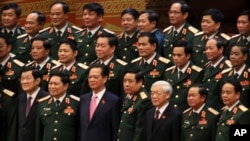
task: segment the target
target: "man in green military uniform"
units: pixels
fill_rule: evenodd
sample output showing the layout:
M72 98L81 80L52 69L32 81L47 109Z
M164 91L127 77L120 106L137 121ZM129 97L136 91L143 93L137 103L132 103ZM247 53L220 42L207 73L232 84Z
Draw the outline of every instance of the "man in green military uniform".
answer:
M103 64L107 66L108 66L109 72L109 77L107 82L106 85L107 90L115 94L121 98L125 97L124 96L123 83L123 73L127 65L127 63L119 59L118 60L114 54L118 44L118 39L114 34L104 33L98 36L95 49L96 55L99 58L91 63L92 64L96 64L94 63Z
M0 82L0 141L15 141L17 138L17 129L16 131L17 125L17 119L16 102L14 99L14 97L15 93L7 89L4 89Z
M222 77L223 73L226 73L226 71L222 71L232 67L231 62L224 57L223 54L224 48L224 44L221 40L216 38L212 38L207 41L205 51L207 58L210 61L205 65L204 72L204 76L202 80L202 84L203 84L207 87L208 93L207 99L206 101L207 105L217 110L222 106L221 100L220 97L221 84L223 81Z
M82 30L81 28L74 26L70 25L67 21L69 16L69 11L70 13L69 7L66 3L62 2L54 2L50 7L50 18L52 25L51 27L48 27L42 30L40 30L40 36L48 38L51 44L50 58L51 57L56 60L58 59L58 55L59 43L61 39L72 38L70 39L74 38L73 35L76 32Z
M144 91L142 87L143 81L143 75L139 69L131 68L130 69L126 70L124 74L123 80L124 90L126 94L126 98L125 99L121 110L122 114L120 125L118 132L118 141L142 141L143 131L143 130L145 123L145 118L147 110L151 108L152 105L150 99L147 95L145 89Z
M22 91L21 88L20 83L19 81L22 68L24 65L25 64L16 59L13 59L10 54L11 48L11 39L7 36L5 36L0 33L0 46L1 44L0 51L0 72L1 70L0 78L0 82L3 87L12 91L15 93L15 96Z
M163 30L164 41L162 49L163 49L162 54L163 52L163 57L170 59L172 59L172 53L173 43L174 43L179 40L185 40L189 42L193 39L194 35L194 34L198 32L198 29L195 28L188 23L187 22L186 20L188 16L190 9L189 5L188 5L184 2L180 1L182 2L174 2L171 6L169 12L168 11L171 26L170 26Z
M244 10L239 16L237 20L237 27L239 33L241 33L234 36L232 36L230 41L229 42L228 49L226 51L226 55L229 56L230 51L233 45L237 43L245 44L248 49L248 57L246 62L249 66L250 64L250 50L249 52L250 48L250 10Z
M192 44L193 50L192 56L192 60L194 64L200 67L202 67L208 62L205 53L205 46L208 39L215 38L219 38L223 41L225 45L225 50L227 47L227 45L230 38L229 36L225 34L220 32L219 29L224 19L224 15L219 10L215 9L209 9L203 13L203 15L201 23L202 32L199 32L195 34L191 44Z
M136 69L136 67L143 71L145 75L144 82L144 87L147 92L150 92L151 84L158 80L162 80L163 79L163 75L165 71L165 69L171 66L172 66L172 64L170 60L163 57L162 57L156 53L157 40L155 34L150 32L141 32L138 38L138 49L140 57L133 60L131 62L130 66L135 67Z
M31 45L31 39L39 35L39 30L40 30L44 27L45 21L45 15L37 11L33 11L26 17L25 28L26 34L21 35L17 37L17 39L15 43L12 47L12 53L15 54L15 58L25 63L26 63L32 60L31 55L30 57Z
M78 53L77 41L70 39L64 39L66 40L62 40L59 46L58 56L61 64L60 64L56 66L51 69L52 72L59 71L63 71L70 75L70 81L69 86L67 90L67 93L70 94L77 96L79 96L89 91L89 88L87 84L87 72L88 66L78 62L76 60Z
M118 58L121 59L126 62L131 62L131 61L139 56L136 43L137 43L138 39L137 38L138 34L137 25L137 21L139 16L139 12L136 9L132 8L126 8L121 14L121 25L124 31L124 32L119 35L118 36L119 40L119 44L116 50L116 53L115 53Z
M222 100L225 105L222 109L220 119L217 125L217 130L216 137L215 141L229 141L230 131L230 125L235 125L233 124L242 125L249 125L250 123L250 119L249 121L250 116L250 112L248 108L243 105L239 99L240 99L240 97L242 90L241 84L236 80L228 80L222 85L222 89L221 94Z
M190 108L189 108L183 112L182 121L182 141L214 141L215 139L216 133L217 123L219 119L219 112L212 108L207 106L205 103L208 92L207 93L206 87L200 84L194 84L189 88L187 97L187 101Z
M10 36L11 38L16 39L16 37L20 35L25 33L24 29L23 29L17 25L21 16L21 8L15 3L6 3L2 8L0 12L1 14L1 22L3 26L4 27L0 27L0 32L6 36ZM13 41L12 43L14 43Z
M173 88L173 92L171 96L170 103L172 103L174 107L178 109L179 111L183 111L189 107L186 100L187 96L187 93L190 86L197 83L200 83L203 76L203 69L193 64L190 60L192 53L192 48L188 42L184 41L177 41L173 46L173 54L172 52L173 61L175 65L171 67L166 69L164 76L164 80L168 81L172 86Z
M25 65L28 66L32 66L37 68L38 69L39 69L43 76L42 75L42 79L40 85L41 88L47 91L48 89L48 83L49 77L52 67L57 66L55 65L60 65L60 63L58 61L54 60L49 57L49 53L51 48L49 41L48 42L47 38L41 37L37 36L39 37L36 37L31 40L31 44L32 46L30 54L33 61L28 64Z
M101 22L103 19L104 11L103 7L100 4L93 2L89 3L88 3L83 6L83 19L84 25L86 28L81 31L76 33L74 36L76 40L78 43L79 50L79 54L78 61L86 65L88 65L96 59L97 59L95 52L96 41L99 35L103 33L107 33L114 34L114 33L106 29L101 26Z
M73 95L69 95L66 91L68 87L70 82L69 77L66 73L62 72L55 72L50 75L49 86L48 85L50 95L39 100L39 106L38 111L39 115L37 120L36 133L36 141L50 141L54 140L65 141L77 141L79 136L78 134L79 126L79 104L80 98Z

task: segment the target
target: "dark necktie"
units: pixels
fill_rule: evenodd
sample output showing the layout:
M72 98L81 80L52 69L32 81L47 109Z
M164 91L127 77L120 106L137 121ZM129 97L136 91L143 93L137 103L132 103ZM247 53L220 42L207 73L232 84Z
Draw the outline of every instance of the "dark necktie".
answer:
M88 32L88 38L91 38L92 34L91 32Z
M177 37L178 33L177 31L174 31L174 37Z
M246 39L247 38L243 39L244 44L247 45L248 44L248 40Z
M40 69L40 67L37 63L36 67L39 71Z
M212 66L210 66L210 71L213 71L214 69L214 67Z
M238 79L239 74L237 73L235 73L233 77L235 78L233 79Z
M58 100L56 100L56 106L60 106L60 101Z
M62 32L60 30L58 31L57 32L57 37L59 37L60 39L61 35Z
M126 42L128 42L131 38L128 36L126 38Z
M183 74L183 72L181 71L177 72L179 73L178 79L180 79Z
M30 95L27 99L26 108L26 116L27 116L29 112L31 107L31 103L32 97Z
M11 30L9 33L10 36L13 36L13 32Z
M155 112L155 120L159 120L159 116L160 112L161 111L157 110Z

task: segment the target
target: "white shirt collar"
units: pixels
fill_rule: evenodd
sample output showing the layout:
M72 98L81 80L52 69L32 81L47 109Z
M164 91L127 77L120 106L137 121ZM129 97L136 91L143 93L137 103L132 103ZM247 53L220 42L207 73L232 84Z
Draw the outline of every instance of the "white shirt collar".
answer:
M40 66L40 71L42 69L49 59L49 57L47 57L44 61L39 64L35 63Z
M100 62L106 64L104 65L108 65L108 64L112 59L114 56L113 56L109 58L103 62L101 59Z
M98 97L97 100L96 104L98 105L104 94L106 90L106 88L104 88L104 89L97 93L94 93L92 90L93 95L92 93L92 98L91 99L95 98L93 97L96 96Z
M207 35L207 39L211 39L215 37L214 36L218 33L217 32L208 37Z
M211 67L212 65L215 69L217 67L220 62L224 59L224 56L222 56L220 60L219 60L214 64L211 63Z
M241 101L238 100L237 102L230 107L227 106L228 111L230 111Z
M68 25L68 23L66 23L66 25L60 29L58 29L55 27L56 34L57 32L58 31L60 30L61 32L61 36L62 36L66 29Z
M178 71L182 71L180 72L185 73L186 70L190 63L190 61L188 61L188 62L184 68L180 70L177 66Z
M245 63L242 68L237 72L234 67L234 75L236 73L240 76L244 70L246 66Z
M36 99L37 96L39 91L40 91L40 87L38 87L33 93L29 94L27 94L27 99L31 96L32 97L31 102L31 106L33 104Z
M132 38L135 33L134 31L133 33L129 35L127 33L123 33L125 34L125 40L127 36L128 37Z
M205 102L199 109L195 111L193 108L193 112L194 112L199 114L204 107L205 106Z
M10 58L10 54L6 59L1 62L1 65L4 66L5 66L5 65Z
M69 71L76 61L73 61L67 68L63 63L63 71L65 69Z
M53 99L54 101L59 100L61 104L66 95L66 93L64 94L58 99L57 100L54 96Z
M145 57L144 59L144 63L145 61L149 64L151 64L152 60L155 58L156 54L156 52L153 52L155 53L151 56L153 57L151 57L147 60L145 60Z
M91 32L93 34L90 36L93 36L97 31L100 27L100 26L97 27L91 30L87 29L87 32Z
M176 30L174 26L173 29L173 31L177 31L178 33L179 34L183 27L184 27L185 23L177 29Z
M161 116L167 107L168 107L169 103L169 102L165 103L160 109L157 108L155 109L160 111L159 116L160 118Z
M7 28L6 29L6 30L9 34L10 31L12 31L14 35L16 28L17 30L17 26L14 27L14 28L10 30Z

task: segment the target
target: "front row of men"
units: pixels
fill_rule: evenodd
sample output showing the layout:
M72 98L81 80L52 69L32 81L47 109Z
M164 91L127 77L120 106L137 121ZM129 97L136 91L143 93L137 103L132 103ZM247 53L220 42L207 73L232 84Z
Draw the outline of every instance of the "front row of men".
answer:
M126 93L123 104L120 98L107 90L105 85L108 79L109 72L108 67L102 64L94 64L89 67L88 74L88 83L90 88L90 92L79 97L67 93L70 81L69 76L66 72L56 71L50 74L48 88L49 93L43 90L39 87L42 77L40 71L33 67L25 67L21 74L21 86L25 93L18 95L17 100L13 99L14 93L2 88L1 100L3 99L5 103L1 107L1 134L1 141L41 141L39 140L48 141L55 140L66 141L70 140L74 141L78 140L85 141L112 141L116 140L125 141L139 140L148 141L160 141L164 139L172 141L206 140L207 141L224 141L229 140L229 126L233 124L249 124L250 113L248 109L241 104L240 98L242 90L241 84L235 80L228 80L222 85L221 96L224 106L220 113L206 104L208 92L204 86L200 84L192 85L189 89L187 95L187 102L190 107L182 113L174 107L170 99L173 89L169 82L161 80L154 82L151 87L150 98L142 86L144 77L143 72L136 68L130 68L125 71L123 79L124 89ZM17 109L13 108L15 104L19 105ZM16 116L18 120L14 120Z

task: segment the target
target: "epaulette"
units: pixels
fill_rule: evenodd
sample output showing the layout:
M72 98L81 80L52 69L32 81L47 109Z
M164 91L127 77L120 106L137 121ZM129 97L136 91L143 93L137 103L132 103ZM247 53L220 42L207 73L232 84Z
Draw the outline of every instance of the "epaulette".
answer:
M88 66L84 64L80 63L77 64L77 65L82 68L84 69L88 69Z
M117 62L122 65L124 66L128 64L124 61L119 59L116 59L116 63Z
M232 65L230 61L228 60L226 60L225 63L228 67L232 67Z
M71 27L77 30L82 31L83 29L79 27L75 26L73 26Z
M219 112L216 110L210 107L209 106L208 111L209 111L213 114L215 115L219 115Z
M211 61L207 62L204 66L204 67L208 67L211 63Z
M204 34L204 32L202 31L200 32L198 32L194 34L194 36L198 36Z
M191 65L193 66L191 68L196 71L199 72L203 69L195 65Z
M165 58L160 56L159 59L161 62L168 64L170 61L169 59Z
M3 92L9 96L12 97L15 93L7 89L4 89Z
M57 65L51 68L51 70L53 70L63 65L61 64L59 65Z
M230 38L235 38L240 36L242 34L237 34L233 36Z
M13 59L16 55L10 52L9 54Z
M199 30L192 26L189 26L188 28L191 32L196 33L199 31Z
M141 92L139 93L141 98L142 99L143 99L147 98L147 96L145 92Z
M240 105L238 106L241 111L245 112L249 109L243 105Z
M175 66L173 66L171 67L166 69L166 71L169 71L175 68Z
M223 111L227 109L227 106L225 106L220 109Z
M27 33L17 36L17 40L18 39L28 36L28 34Z
M44 101L50 98L52 96L49 95L47 96L42 98L38 100L39 103Z
M21 67L23 67L25 64L22 62L16 59L14 59L13 62Z
M80 98L74 95L70 95L70 99L71 98L79 102L80 100Z
M120 40L120 37L121 39L124 34L124 32L121 33L117 35L116 34L117 38L119 38Z
M52 60L51 62L56 65L61 65L61 63L55 60Z
M172 26L170 26L166 28L162 31L165 32L172 28Z
M115 34L116 33L105 28L103 28L103 30L111 34Z
M33 64L34 63L36 62L34 61L32 61L30 62L24 66L29 66Z
M50 29L52 27L48 27L43 29L42 29L38 32L41 33Z
M222 35L220 36L227 40L230 40L230 36L226 35L228 34L223 33L219 34Z
M189 107L191 108L186 109L183 113L185 113L191 110L193 108Z
M142 57L138 57L138 58L132 60L131 63L137 62L137 61L141 60Z
M223 69L221 73L224 74L232 70L232 68L228 68L224 70Z
M81 32L83 31L77 31L73 34L76 34Z

